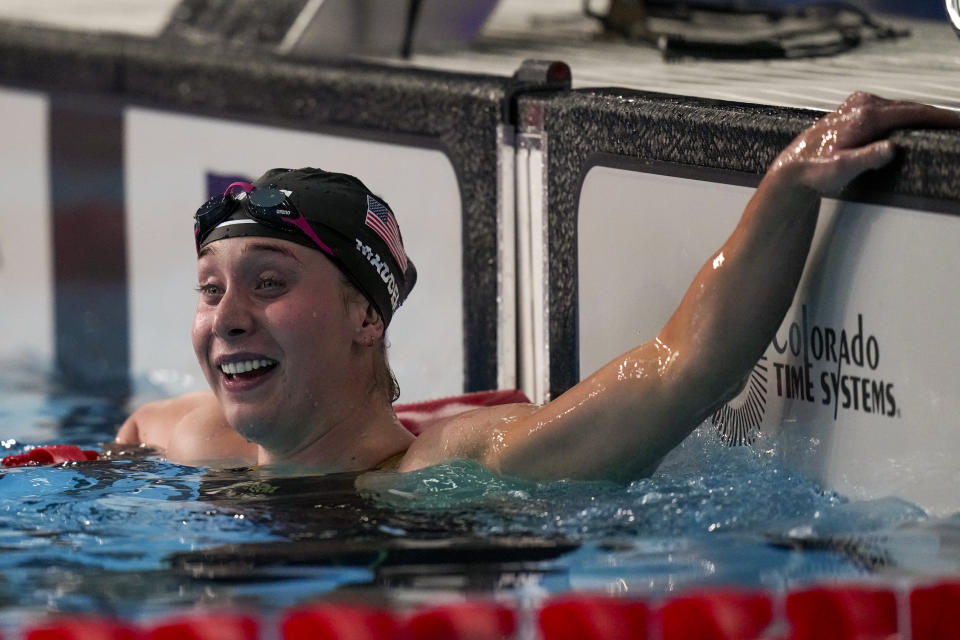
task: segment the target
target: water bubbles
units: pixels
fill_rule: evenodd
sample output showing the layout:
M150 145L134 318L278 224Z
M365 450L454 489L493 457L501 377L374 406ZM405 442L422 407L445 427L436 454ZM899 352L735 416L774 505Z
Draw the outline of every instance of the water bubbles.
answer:
M620 508L615 512L614 517L619 521L631 523L635 521L635 515L631 509Z

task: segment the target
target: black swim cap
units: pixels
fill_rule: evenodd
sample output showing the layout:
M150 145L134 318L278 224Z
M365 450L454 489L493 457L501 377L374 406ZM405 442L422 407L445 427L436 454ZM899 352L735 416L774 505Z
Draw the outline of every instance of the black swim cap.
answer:
M289 201L333 254L331 259L379 312L386 327L390 323L393 314L404 301L416 282L417 273L413 263L406 255L397 221L388 204L370 191L359 179L347 174L329 172L316 168L288 169L270 169L254 182L254 187L282 190ZM294 226L278 228L257 222L245 224L220 224L201 240L201 247L224 238L253 236L283 239L325 252L303 232ZM245 206L238 206L227 220L253 220Z

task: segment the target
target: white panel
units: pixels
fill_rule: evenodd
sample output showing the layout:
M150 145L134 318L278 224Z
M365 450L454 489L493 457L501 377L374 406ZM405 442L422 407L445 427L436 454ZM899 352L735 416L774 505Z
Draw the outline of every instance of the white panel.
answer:
M620 354L655 336L666 322L704 261L720 246L732 230L752 192L747 188L598 167L590 170L583 183L579 210L578 237L581 378L586 376Z
M0 299L2 306L0 313L0 358L24 358L41 366L50 364L53 354L53 305L52 244L49 195L47 127L48 105L46 98L36 94L0 90L0 135L5 151L0 156L0 189L4 202L0 210Z
M954 453L960 450L960 394L956 382L960 350L957 332L956 276L960 271L960 217L875 206L847 204L822 217L815 249L794 304L767 355L771 369L770 407L763 426L776 428L794 448L787 452L838 490L861 497L898 494L938 513L960 510L960 458ZM787 366L805 383L800 394L788 394ZM800 336L796 355L790 345L790 333ZM810 442L818 442L817 457L809 456ZM832 356L828 349L829 335L835 336ZM844 358L844 341L850 357Z
M189 334L196 298L195 251L192 240L192 215L205 198L207 172L256 177L269 168L312 166L354 174L391 204L402 227L407 250L419 270L418 282L407 303L397 312L389 330L390 360L401 385L403 402L463 392L463 343L461 207L456 177L447 157L440 151L131 108L126 117L126 166L131 305L132 366L134 373L167 383L171 392L204 386L190 346Z
M960 350L956 335L955 279L960 270L960 217L886 207L829 201L824 205L811 256L795 301L766 356L766 407L758 426L792 462L844 494L862 498L897 494L938 514L960 510L960 457L960 431L956 427L960 398L955 379ZM585 179L580 206L579 236L581 356L584 374L655 334L673 311L699 267L731 232L752 189L595 167Z

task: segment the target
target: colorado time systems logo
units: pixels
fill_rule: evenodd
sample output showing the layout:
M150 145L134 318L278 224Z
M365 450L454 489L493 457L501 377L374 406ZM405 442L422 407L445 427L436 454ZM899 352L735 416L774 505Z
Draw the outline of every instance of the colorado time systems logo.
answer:
M857 314L856 327L851 329L809 324L807 306L802 305L800 322L792 322L773 338L771 358L762 357L751 373L743 391L709 418L730 447L753 443L759 434L770 393L775 392L777 397L795 401L815 403L832 414L835 421L840 409L877 415L887 418L900 418L901 410L897 403L893 382L880 376L881 346L877 336L865 330L866 322L862 313Z

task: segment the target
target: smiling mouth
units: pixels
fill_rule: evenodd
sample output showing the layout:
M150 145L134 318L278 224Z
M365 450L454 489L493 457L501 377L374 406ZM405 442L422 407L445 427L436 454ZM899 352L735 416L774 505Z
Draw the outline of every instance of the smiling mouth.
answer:
M230 380L250 380L266 374L277 366L277 361L266 359L253 359L241 361L221 364L219 367L223 374Z

